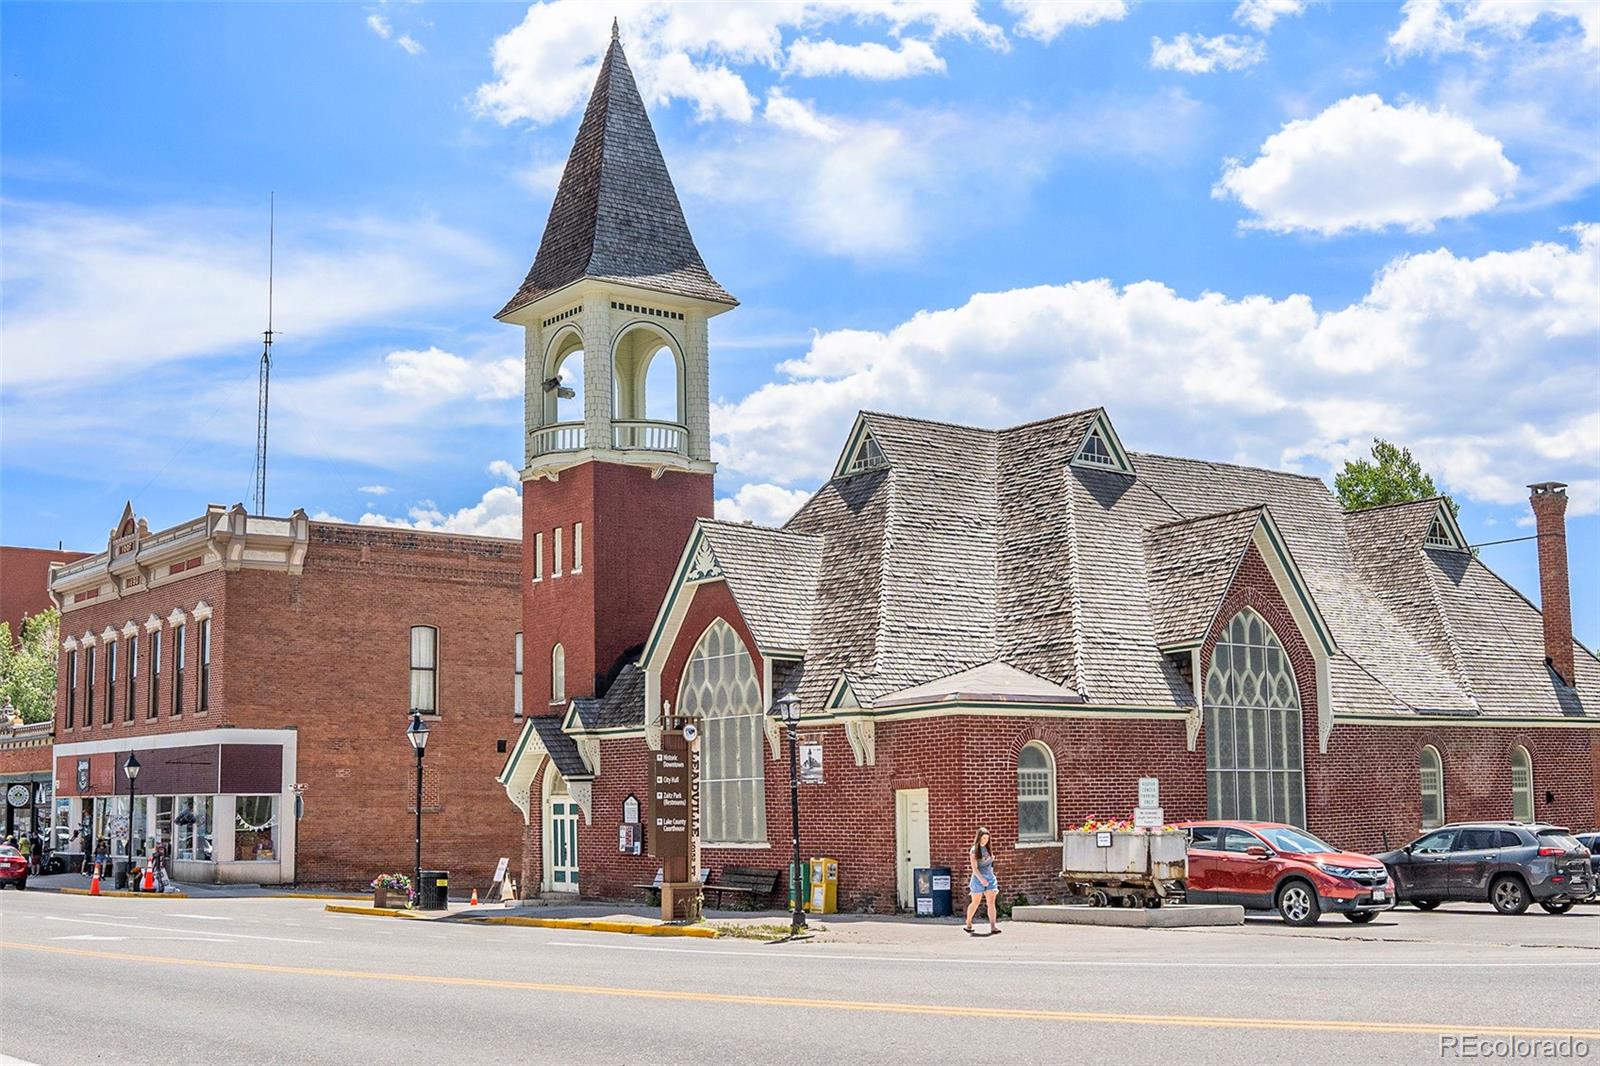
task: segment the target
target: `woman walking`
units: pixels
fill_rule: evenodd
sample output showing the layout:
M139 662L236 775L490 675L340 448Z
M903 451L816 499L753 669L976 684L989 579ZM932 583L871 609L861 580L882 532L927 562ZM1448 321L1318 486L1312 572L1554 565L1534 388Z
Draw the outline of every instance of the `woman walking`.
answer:
M986 828L978 828L969 856L969 865L971 872L969 883L970 899L966 914L965 930L968 934L976 935L972 923L981 902L986 904L991 934L999 934L996 907L998 885L990 843L990 834Z

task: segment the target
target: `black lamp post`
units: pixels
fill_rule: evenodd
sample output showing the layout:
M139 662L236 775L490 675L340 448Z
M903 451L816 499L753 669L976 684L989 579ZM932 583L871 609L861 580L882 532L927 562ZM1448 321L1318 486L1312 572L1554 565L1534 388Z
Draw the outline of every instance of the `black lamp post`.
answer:
M125 879L131 888L133 853L133 832L135 784L141 768L135 754L131 751L123 767L129 783L129 803Z
M413 886L420 904L422 841L423 761L429 730L419 711L413 709L406 732L407 738L415 750L416 756L416 781L415 804L416 817L415 830L415 862Z
M791 879L793 906L790 936L796 936L807 927L802 904L808 886L799 883L800 872L799 808L798 801L799 783L797 745L797 728L800 718L800 699L792 693L778 698L770 713L785 725L789 751L790 774L792 854Z

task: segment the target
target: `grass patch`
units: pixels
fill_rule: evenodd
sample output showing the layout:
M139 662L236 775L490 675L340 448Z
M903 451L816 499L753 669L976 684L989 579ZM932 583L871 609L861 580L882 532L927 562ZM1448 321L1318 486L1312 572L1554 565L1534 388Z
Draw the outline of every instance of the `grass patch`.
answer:
M789 924L759 923L710 922L720 936L761 941L774 941L788 937L791 931Z

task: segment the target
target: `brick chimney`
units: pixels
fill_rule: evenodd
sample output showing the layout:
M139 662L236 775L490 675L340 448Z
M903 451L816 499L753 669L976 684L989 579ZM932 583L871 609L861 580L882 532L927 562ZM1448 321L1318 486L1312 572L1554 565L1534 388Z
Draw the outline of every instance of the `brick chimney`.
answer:
M1530 503L1535 516L1538 551L1538 561L1546 661L1567 685L1575 684L1572 619L1564 514L1567 506L1566 485L1558 482L1544 482L1530 485Z

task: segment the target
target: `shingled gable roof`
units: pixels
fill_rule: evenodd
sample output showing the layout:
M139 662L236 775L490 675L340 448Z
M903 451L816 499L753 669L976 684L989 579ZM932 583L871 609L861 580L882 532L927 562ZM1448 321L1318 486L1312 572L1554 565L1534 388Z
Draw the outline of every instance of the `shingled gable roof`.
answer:
M698 523L744 620L762 652L799 651L809 642L816 595L816 578L821 565L822 541L819 537L752 525L703 519Z
M495 317L502 318L528 302L584 278L600 279L731 306L738 302L709 274L694 243L652 127L620 43L615 34L605 55L550 212L535 260L522 286Z
M1204 639L1266 508L1260 505L1156 526L1147 534L1146 547L1151 608L1156 642L1163 648L1194 645Z
M1094 409L1009 429L985 430L865 411L852 432L869 431L885 455L884 467L832 478L801 509L785 528L822 538L823 549L800 693L807 708L822 708L844 679L868 708L989 664L999 664L1098 705L1177 709L1193 705L1192 690L1161 650L1166 641L1203 630L1257 524L1271 529L1270 545L1289 576L1286 591L1311 621L1310 639L1328 650L1333 711L1343 716L1568 714L1570 701L1541 676L1537 614L1467 553L1421 548L1432 514L1389 516L1407 524L1398 539L1431 568L1410 574L1372 559L1325 483L1308 475L1130 452L1132 475L1071 464L1084 433L1100 414ZM1395 602L1392 589L1436 599L1453 619L1459 667L1433 652L1438 638ZM1600 686L1593 656L1580 653L1580 686ZM1516 627L1514 640L1495 635L1503 624Z

